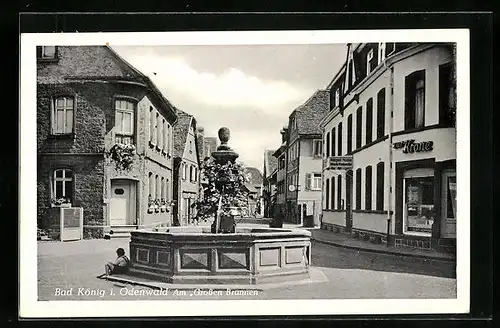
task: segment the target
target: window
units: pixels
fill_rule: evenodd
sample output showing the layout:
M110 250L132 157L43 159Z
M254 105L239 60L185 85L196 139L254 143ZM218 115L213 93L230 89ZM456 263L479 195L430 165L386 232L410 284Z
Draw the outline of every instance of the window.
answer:
M164 152L168 152L168 148L169 136L168 124L164 118L163 120L163 129L162 127L163 135L163 145L162 149Z
M155 197L156 199L160 199L161 197L161 182L158 175L156 175L155 178L156 187L155 192Z
M405 129L419 128L424 126L425 116L425 70L421 70L408 75L405 80Z
M338 87L335 91L335 106L340 106L340 90Z
M194 182L197 182L198 180L198 168L196 167L194 167Z
M59 199L64 198L72 202L73 200L73 172L68 169L56 169L53 173L52 197L52 198Z
M321 190L321 174L319 173L311 173L310 175L309 173L310 179L310 189L313 190Z
M182 179L185 180L186 180L187 176L187 165L184 163L180 164L182 165Z
M167 153L169 154L171 153L172 143L172 126L171 128L170 124L167 124L168 133L167 134Z
M39 46L41 47L37 47L37 57L43 59L53 59L57 58L57 51L56 46Z
M352 137L353 139L352 132L352 115L351 113L348 117L347 126L347 154L350 154L352 151Z
M149 114L150 121L149 124L149 140L153 145L156 139L154 135L155 117L153 107L150 107Z
M371 210L372 208L372 168L371 166L367 166L365 172L365 210Z
M342 176L339 174L337 178L337 209L339 210L343 209L342 204Z
M52 115L52 134L56 135L63 134L68 134L73 133L74 121L74 98L68 97L59 97L54 99Z
M194 167L191 165L190 164L189 171L190 177L190 181L193 182L194 180Z
M373 99L371 98L367 101L366 110L366 133L365 144L372 142L373 116Z
M367 53L366 64L367 71L366 74L367 76L372 72L374 68L373 57L373 49L372 49Z
M330 179L326 179L325 186L325 209L330 209Z
M322 141L320 140L314 140L313 143L314 147L313 152L314 152L314 156L322 156Z
M378 64L385 60L386 54L386 43L381 43L383 42L379 43L378 52Z
M383 137L385 134L385 87L378 92L377 97L377 139Z
M193 151L193 143L190 139L189 144L189 152L192 153Z
M336 146L336 129L334 128L332 128L331 133L331 140L332 138L331 145L331 155L334 156L335 156Z
M403 217L404 219L404 232L406 233L430 236L432 231L432 227L434 220L434 184L433 169L421 169L410 170L405 172L403 181L404 197Z
M167 200L167 202L170 198L169 186L170 186L168 177L166 180L165 193L165 200Z
M337 154L338 156L342 156L342 122L340 122L338 126L338 150Z
M356 171L356 209L361 210L361 168L358 168Z
M384 181L385 177L384 170L384 164L385 163L381 162L377 164L376 168L377 172L376 171L377 176L376 195L376 210L380 210L379 211L383 210L384 206Z
M125 144L133 144L134 126L134 103L124 100L115 100L115 142Z
M155 193L155 183L153 174L150 171L149 173L149 197L150 197L154 199Z
M356 148L360 148L362 144L362 107L359 107L357 110L356 123Z
M332 177L331 179L331 183L330 190L331 188L330 201L330 207L331 209L335 209L335 177Z
M161 177L161 194L160 196L164 201L165 197L165 187L166 189L165 178L163 177Z
M331 148L330 146L331 136L329 131L326 135L326 146L325 144L326 150L326 157L328 158L330 156L330 152Z
M156 112L155 124L154 129L155 141L157 146L159 147L161 139L161 133L157 130L159 130L160 120L159 118L160 116L158 112Z
M454 76L453 71L453 63L447 63L439 66L439 113L440 123L449 126L455 126L456 110L456 85Z
M164 133L163 129L164 123L165 120L162 117L158 122L158 146L160 150L163 150L164 146L163 145L164 137Z

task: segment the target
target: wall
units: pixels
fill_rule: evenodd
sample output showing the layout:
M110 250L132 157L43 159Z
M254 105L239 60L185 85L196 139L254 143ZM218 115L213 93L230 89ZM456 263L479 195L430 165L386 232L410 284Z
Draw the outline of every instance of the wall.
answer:
M365 213L353 212L353 229L358 229L378 232L383 233L387 233L387 214Z
M344 226L345 228L346 222L346 218L345 220L346 215L345 211L335 211L323 210L322 215L323 215L322 220L323 223L339 225L340 226Z

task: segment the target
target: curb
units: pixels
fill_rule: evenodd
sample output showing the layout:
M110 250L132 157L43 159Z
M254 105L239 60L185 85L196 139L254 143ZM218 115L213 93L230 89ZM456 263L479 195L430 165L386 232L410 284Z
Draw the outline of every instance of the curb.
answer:
M456 258L450 258L435 256L431 256L419 254L403 253L390 250L383 250L373 249L347 245L340 243L329 241L318 239L311 236L311 240L321 243L333 246L342 248L355 250L375 253L392 255L410 257L430 260L446 262L456 262Z

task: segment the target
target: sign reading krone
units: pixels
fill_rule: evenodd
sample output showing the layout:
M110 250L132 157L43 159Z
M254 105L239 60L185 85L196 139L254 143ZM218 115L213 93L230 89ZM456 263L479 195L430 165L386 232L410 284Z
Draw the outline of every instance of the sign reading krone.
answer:
M407 140L393 143L393 148L396 149L403 149L402 152L405 153L423 152L432 151L433 149L433 141L426 141L415 143L415 139L409 139L411 140Z

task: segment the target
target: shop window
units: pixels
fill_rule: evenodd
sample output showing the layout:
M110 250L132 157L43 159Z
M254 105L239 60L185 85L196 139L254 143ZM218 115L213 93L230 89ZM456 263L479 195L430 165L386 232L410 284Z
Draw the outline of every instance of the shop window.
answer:
M338 126L338 149L337 156L342 156L342 122L340 122Z
M135 106L132 102L125 100L115 100L115 142L123 144L133 144L134 130L134 110Z
M366 108L366 139L365 143L367 144L371 142L372 142L373 116L373 99L371 98L367 101Z
M383 137L385 134L385 87L378 92L377 97L377 139Z
M362 144L362 107L360 107L357 109L356 122L356 148L360 148Z
M57 135L68 134L73 133L74 121L74 98L70 97L58 97L53 100L53 108L51 117L52 133L53 135Z
M73 172L68 169L57 169L53 171L52 188L52 199L59 200L64 199L70 203L73 201Z
M424 126L425 118L425 70L421 70L408 75L405 80L405 129L419 128Z
M414 170L406 172L403 182L404 195L403 218L404 232L410 234L431 235L435 214L434 211L434 177L430 174L429 170Z
M361 173L361 168L358 168L356 171L356 209L361 210L361 177L362 171Z
M371 166L367 166L365 170L365 210L371 210L372 208L372 168Z
M449 126L455 126L456 112L456 84L453 72L453 63L447 63L439 66L439 105L440 123Z
M330 207L331 209L335 209L335 177L332 177L331 179L331 183L330 190L331 188L330 201Z
M342 198L342 176L339 174L337 178L337 209L339 210L343 209Z
M325 144L326 152L326 156L327 158L330 157L331 143L331 135L329 131L326 135L326 146Z
M334 156L335 156L336 146L336 129L334 128L332 128L331 133L331 155Z
M384 166L384 162L381 162L377 164L376 168L377 172L376 171L377 176L376 195L376 210L380 210L379 211L383 210L384 206L384 184L385 176L384 171L385 167Z
M325 184L325 209L330 209L330 179L327 178Z
M446 187L445 185L447 197L446 198L446 218L449 219L456 219L456 176L448 176L446 179Z
M351 154L352 150L352 137L353 139L352 130L352 115L351 113L348 117L347 124L347 154Z

